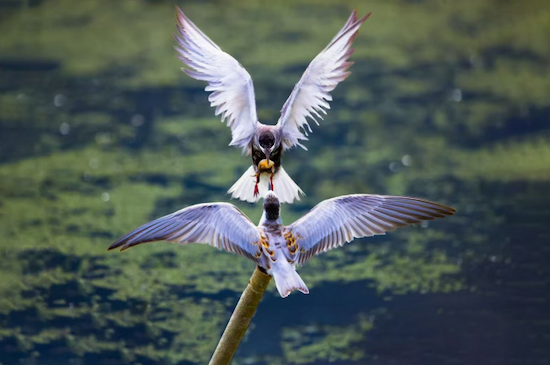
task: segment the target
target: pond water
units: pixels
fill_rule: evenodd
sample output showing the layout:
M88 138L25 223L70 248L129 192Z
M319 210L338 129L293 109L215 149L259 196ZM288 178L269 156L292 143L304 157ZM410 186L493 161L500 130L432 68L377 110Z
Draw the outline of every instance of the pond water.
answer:
M254 80L259 120L275 124L284 101L310 61L339 30L355 6L361 15L373 11L356 39L351 76L334 90L330 111L306 142L308 152L295 148L284 155L285 168L307 195L301 202L281 207L284 222L291 223L320 201L342 194L363 193L417 196L456 207L455 216L361 240L316 257L298 270L310 289L309 296L297 292L282 300L271 283L233 363L243 364L546 364L550 358L550 125L550 47L550 6L547 2L455 1L315 1L266 3L245 1L179 3L188 16L214 41L243 64ZM124 233L152 219L198 202L231 201L226 191L250 163L229 145L230 133L208 105L204 85L183 75L173 49L174 5L172 1L41 1L0 1L0 307L0 364L206 364L255 265L247 260L204 245L177 246L162 242L146 244L123 253L106 251L108 246ZM231 200L257 223L262 207Z

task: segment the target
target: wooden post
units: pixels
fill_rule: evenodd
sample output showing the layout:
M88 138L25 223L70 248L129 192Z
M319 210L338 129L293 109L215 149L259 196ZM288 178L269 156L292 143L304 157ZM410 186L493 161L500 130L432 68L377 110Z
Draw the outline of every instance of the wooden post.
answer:
M248 285L241 296L216 348L208 365L228 365L231 361L252 319L268 285L272 277L257 266L249 281Z

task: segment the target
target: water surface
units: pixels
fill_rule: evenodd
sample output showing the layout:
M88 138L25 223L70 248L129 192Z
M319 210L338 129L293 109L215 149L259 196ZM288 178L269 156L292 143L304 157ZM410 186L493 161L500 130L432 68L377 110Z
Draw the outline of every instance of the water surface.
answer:
M550 174L550 49L546 38L550 31L550 7L546 2L454 1L383 1L335 2L319 1L264 3L254 1L196 2L178 4L203 31L247 68L254 80L260 121L275 124L281 107L306 66L341 27L355 6L361 14L374 11L356 39L352 75L333 92L332 110L306 143L309 151L293 150L283 157L286 169L308 196L300 203L283 207L283 219L289 224L323 199L350 193L402 194L422 197L456 207L456 216L356 242L313 259L299 270L312 293L281 299L271 284L234 362L241 364L546 364L550 356L549 268ZM250 261L202 245L178 246L155 242L121 253L105 251L116 238L149 220L195 203L230 200L225 192L250 163L236 149L228 147L230 133L209 108L203 85L184 76L173 51L174 9L170 1L91 1L77 5L70 1L0 1L0 364L206 364L254 267ZM260 219L261 207L232 201L255 221Z

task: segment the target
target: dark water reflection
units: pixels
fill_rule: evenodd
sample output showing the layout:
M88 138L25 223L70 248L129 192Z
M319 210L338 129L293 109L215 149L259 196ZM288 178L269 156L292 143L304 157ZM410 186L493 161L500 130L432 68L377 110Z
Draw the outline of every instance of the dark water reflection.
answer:
M308 195L302 203L283 207L285 222L291 222L324 198L356 192L420 196L452 205L459 210L455 217L356 242L312 260L300 271L312 294L294 294L283 300L270 288L235 359L238 364L401 364L546 364L550 356L550 253L549 242L550 203L549 53L547 39L550 10L546 3L402 1L336 4L321 0L295 4L241 2L180 4L199 27L244 64L254 78L260 120L268 122L278 119L278 111L303 69L339 28L353 7L374 12L357 39L352 74L335 92L331 112L308 142L309 152L295 150L285 155L285 166ZM114 239L143 222L194 203L229 200L225 192L249 162L228 146L229 132L210 111L202 85L185 78L171 47L173 4L165 1L109 2L97 0L78 8L68 1L0 2L0 102L0 364L195 364L206 363L254 266L246 260L202 246L145 245L121 254L104 252ZM260 217L259 207L236 202L254 221Z
M241 350L241 354L249 353L277 355L281 349L265 343L276 343L279 339L275 328L288 326L289 320L293 325L310 327L306 335L313 336L322 332L324 327L339 326L350 329L357 327L357 322L364 318L373 326L355 338L338 356L360 353L365 361L383 364L406 363L414 364L449 363L477 364L486 361L493 363L543 363L550 355L548 344L548 269L545 263L548 258L549 250L547 246L548 232L544 225L532 223L533 216L536 221L550 218L550 209L535 196L525 191L536 187L491 185L483 189L487 196L501 198L510 193L525 193L518 206L531 212L517 211L508 203L501 209L509 213L504 215L504 223L496 229L487 226L495 243L481 243L473 256L462 261L460 275L467 289L449 293L409 293L402 295L381 295L361 282L347 284L329 283L323 285L308 297L300 297L280 303L275 296L262 302L262 312L257 315L251 338ZM548 192L548 186L538 186L535 191ZM342 361L338 363L354 363L349 361ZM464 251L455 254L465 255Z

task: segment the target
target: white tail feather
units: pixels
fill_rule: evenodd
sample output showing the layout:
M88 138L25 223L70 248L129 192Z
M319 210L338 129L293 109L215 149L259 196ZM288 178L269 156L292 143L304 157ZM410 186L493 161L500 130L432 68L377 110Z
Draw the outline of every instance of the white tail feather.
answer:
M300 201L300 195L305 195L303 191L299 187L286 172L282 166L281 166L276 173L273 178L274 191L277 195L280 202L285 203L292 203L295 199Z
M258 185L259 195L254 196L254 189L256 182L254 166L250 166L245 172L233 185L228 192L234 198L254 203L265 196L269 188L269 173L264 173L260 175L260 181ZM281 166L273 177L274 190L278 197L280 202L285 203L292 203L295 199L299 201L300 199L300 194L305 195L295 182L290 177Z
M267 272L273 276L278 291L282 298L286 298L293 290L297 290L305 294L309 294L309 291L306 285L302 279L296 271L293 265L284 260L281 263L273 264L272 269Z
M268 189L269 177L260 176L260 182L258 187L260 194L254 197L254 189L256 181L255 174L256 173L253 166L250 166L245 172L233 185L228 191L228 194L231 194L233 198L239 199L245 201L251 202L252 203L257 201L264 196Z

